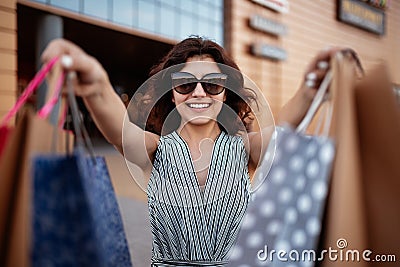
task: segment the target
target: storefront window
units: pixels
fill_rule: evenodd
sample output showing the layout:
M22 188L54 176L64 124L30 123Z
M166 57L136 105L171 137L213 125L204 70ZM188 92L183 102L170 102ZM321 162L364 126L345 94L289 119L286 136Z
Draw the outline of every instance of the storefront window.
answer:
M150 0L145 1L141 0L140 2L139 0L138 11L138 27L141 29L151 32L156 32L156 9L155 2L153 1L148 1Z
M88 15L108 20L108 14L107 16L108 6L108 1L106 0L87 0L83 1L83 9L84 7L83 13Z
M198 1L192 0L187 0L183 1L180 1L180 7L184 12L191 13L198 13L196 12L198 9Z
M167 36L168 37L176 39L177 38L176 27L177 29L176 22L176 18L175 14L172 9L167 6L165 6L162 10L161 14L161 18L160 33Z
M180 4L180 0L159 0L160 3L164 5L167 5L174 8L178 8Z
M195 20L194 16L187 14L184 13L180 15L180 30L179 39L183 39L188 37L191 35L196 34L198 33L196 28L195 27Z
M63 0L50 0L51 5L53 5L57 7L59 7L73 11L79 12L80 5L79 4L79 0L71 0L67 1Z
M191 35L197 35L207 37L223 45L223 0L204 0L200 1L196 0L67 0L31 0L35 2L39 2L82 14L99 18L121 25L128 27L135 28L151 33L167 37L178 41Z
M132 27L137 25L137 23L135 24L134 14L134 10L137 10L137 3L133 3L135 2L131 0L119 0L117 1L113 1L113 7L112 9L113 13L112 18L111 20L119 24Z

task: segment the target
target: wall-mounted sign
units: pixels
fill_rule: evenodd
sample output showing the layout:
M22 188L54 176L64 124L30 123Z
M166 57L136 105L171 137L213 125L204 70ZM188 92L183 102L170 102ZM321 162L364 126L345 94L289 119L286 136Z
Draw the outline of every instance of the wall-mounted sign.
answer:
M273 21L261 16L257 15L252 15L250 18L249 24L251 28L258 30L275 35L279 36L282 35L286 35L287 31L287 27L284 25L278 22Z
M287 0L251 0L254 2L261 5L271 9L278 12L284 13L288 13L289 11L289 1Z
M379 8L383 8L384 9L389 7L389 0L361 0L371 5L375 6Z
M286 60L287 58L287 52L283 49L279 47L274 46L262 43L256 43L251 45L251 51L253 55L267 58L280 61L282 60Z
M358 0L338 0L338 20L358 27L368 31L382 35L385 33L385 14L383 10L375 8L365 3Z

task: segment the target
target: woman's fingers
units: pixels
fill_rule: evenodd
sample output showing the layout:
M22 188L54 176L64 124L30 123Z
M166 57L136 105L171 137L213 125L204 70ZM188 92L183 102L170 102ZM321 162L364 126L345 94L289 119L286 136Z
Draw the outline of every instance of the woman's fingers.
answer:
M305 70L307 74L308 73L316 69L321 69L321 67L327 67L326 64L328 64L328 67L332 56L333 56L339 51L343 49L342 47L330 47L327 49L325 49L321 51L312 59L310 63Z
M75 71L77 74L77 79L75 87L74 85L76 95L85 96L91 95L99 91L104 85L108 83L108 77L104 69L98 61L93 57L84 52L82 49L70 41L62 39L57 39L50 42L42 54L42 61L47 62L52 58L58 56L60 57L62 67L66 70L71 71Z
M335 54L344 49L340 47L331 47L321 51L315 56L306 69L303 85L307 88L318 89L330 67L329 65L331 59ZM315 95L315 93L310 93L309 96Z
M79 55L85 54L85 52L77 46L71 42L67 40L63 39L56 39L51 41L43 52L41 58L43 62L47 62L48 61L52 58L56 56L69 55L72 57L81 56Z
M67 40L63 39L58 39L51 41L42 54L42 61L45 62L56 56L60 56L62 65L65 69L78 72L81 75L89 75L93 72L100 71L98 70L103 69L97 65L100 65L96 59L90 56L86 53L79 47L73 43Z
M307 86L309 88L318 88L326 74L329 67L329 64L325 61L321 61L319 62L324 63L320 65L323 65L322 68L318 68L313 70L305 75L304 80L305 86Z

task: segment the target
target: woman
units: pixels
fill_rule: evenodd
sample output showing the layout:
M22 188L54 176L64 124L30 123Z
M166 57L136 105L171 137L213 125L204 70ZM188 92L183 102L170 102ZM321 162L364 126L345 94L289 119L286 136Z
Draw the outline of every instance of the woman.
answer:
M112 144L129 160L141 168L148 179L148 201L153 240L152 266L218 266L226 264L229 250L235 242L239 227L249 201L250 175L256 168L271 135L271 128L257 132L245 133L252 121L250 103L255 100L254 95L243 87L243 80L238 67L219 45L209 40L195 37L186 39L176 45L172 49L151 72L162 82L155 82L149 95L151 96L150 115L144 130L133 123L124 122L125 107L109 82L106 72L98 62L75 45L65 40L56 40L50 43L43 54L43 60L47 61L57 55L69 55L62 60L65 69L76 71L79 78L76 82L75 89L76 94L81 96L97 125L108 141ZM326 66L318 68L318 62L327 62L334 51L328 50L319 54L311 63L307 69L309 83L302 85L295 95L283 109L279 116L278 123L298 124L304 115L326 70ZM175 119L168 123L169 114L175 114Z

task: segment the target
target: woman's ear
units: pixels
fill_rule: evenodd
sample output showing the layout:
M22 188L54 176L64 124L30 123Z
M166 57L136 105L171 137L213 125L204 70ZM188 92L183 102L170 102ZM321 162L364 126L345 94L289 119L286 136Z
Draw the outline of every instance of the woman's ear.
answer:
M174 104L175 102L174 95L173 91L171 91L169 92L171 99L171 100Z

